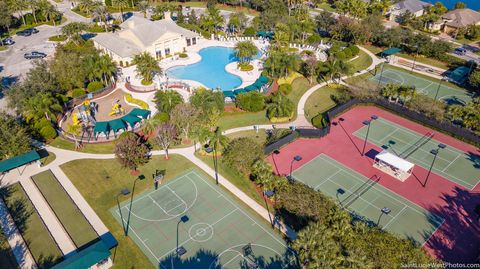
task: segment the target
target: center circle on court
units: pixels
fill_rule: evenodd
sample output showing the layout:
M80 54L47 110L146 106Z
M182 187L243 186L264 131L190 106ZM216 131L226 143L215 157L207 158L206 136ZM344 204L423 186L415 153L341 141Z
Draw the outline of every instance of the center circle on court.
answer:
M193 241L200 242L204 242L210 240L213 236L213 228L210 224L206 223L197 223L190 227L190 228L188 232L190 237Z

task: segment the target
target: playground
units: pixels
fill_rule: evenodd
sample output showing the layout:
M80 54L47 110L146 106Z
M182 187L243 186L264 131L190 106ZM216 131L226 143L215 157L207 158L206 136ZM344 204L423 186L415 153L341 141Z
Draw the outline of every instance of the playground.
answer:
M125 93L121 90L117 89L106 95L95 99L87 99L80 104L73 108L71 112L66 115L61 124L63 130L72 135L72 126L79 126L78 131L75 135L76 139L80 139L85 142L97 141L99 137L101 141L115 137L120 130L126 130L130 128L134 128L136 124L149 115L136 113L139 109L129 104L125 100Z
M389 67L388 65L384 67L383 74L380 69L376 71L376 74L369 78L372 82L384 85L391 83L415 87L417 92L439 100L443 100L448 104L464 104L472 100L471 94L465 90L448 85L449 83L445 81L442 81L431 78L425 78L405 70Z
M292 255L281 236L266 223L247 211L243 206L233 201L229 194L196 171L192 170L179 177L135 197L131 203L127 201L110 210L113 215L150 260L155 267L164 269L199 268L289 268L289 264L293 262Z
M291 174L293 179L304 183L337 201L338 205L350 211L353 217L393 232L404 238L411 239L425 248L434 257L450 261L470 261L478 255L470 246L480 243L478 216L475 212L475 208L480 202L479 190L480 170L479 166L480 152L476 147L374 106L356 106L333 119L329 134L321 138L301 138L281 148L267 158L277 174L286 176ZM412 173L404 182L374 167L374 156L383 151L402 156L414 164ZM439 149L435 162L430 154L431 149ZM370 127L368 141L364 140L369 125ZM446 146L439 148L439 143ZM368 119L370 125L364 124Z
M294 179L298 180L315 189L337 200L340 205L350 211L353 215L361 218L374 225L378 225L384 229L407 238L413 239L417 244L422 245L430 238L433 233L443 222L442 218L433 214L394 193L377 183L382 178L375 176L370 179L344 166L325 154L321 154L293 172ZM391 210L388 214L382 211L383 207Z

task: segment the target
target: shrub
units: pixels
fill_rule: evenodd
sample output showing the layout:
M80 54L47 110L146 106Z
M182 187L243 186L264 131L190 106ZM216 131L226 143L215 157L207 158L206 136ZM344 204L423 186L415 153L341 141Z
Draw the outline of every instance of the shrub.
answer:
M342 90L334 94L330 95L330 97L338 106L338 104L342 104L348 102L351 98L350 94L346 90Z
M328 126L328 121L326 115L323 113L322 113L312 118L312 125L320 129L324 128Z
M262 158L263 154L262 147L252 139L247 137L241 137L232 140L224 150L223 159L226 164L238 172L245 174L249 174L251 169L252 164L257 160Z
M290 94L292 92L292 88L291 84L285 83L278 86L280 87L278 89L281 94L286 95Z
M242 109L246 111L253 112L257 112L263 110L265 107L265 100L264 96L260 93L255 91L252 92L239 94L236 99L236 105Z
M269 103L267 107L267 117L272 121L281 121L288 120L289 118L293 116L295 107L294 103L291 100L284 96L280 94L275 94L270 97Z
M307 43L311 44L315 43L319 43L321 40L321 36L317 34L312 34L314 35L310 35L306 40Z
M85 90L80 88L77 88L73 90L72 93L72 97L75 98L82 96L86 94L86 91Z
M253 65L252 65L248 63L240 63L239 62L238 67L241 71L247 72L248 71L252 71L254 69Z
M288 48L288 52L293 53L297 52L298 50L298 48Z
M255 36L256 32L254 28L253 27L249 27L245 29L243 34L246 36L252 37L250 36Z
M356 45L353 45L348 48L351 50L353 56L355 56L359 54L360 50Z
M127 103L133 104L138 106L143 109L149 109L149 107L147 103L142 100L136 99L130 94L126 93L125 95L125 99Z
M158 113L153 117L158 120L162 123L167 123L169 121L170 117L168 113L164 112L160 112Z
M181 58L187 58L188 56L188 54L184 53L180 53L179 56Z
M50 41L59 42L64 41L68 38L64 35L57 35L49 37L48 41L49 40Z
M54 127L50 124L51 125L44 126L44 127L40 129L39 134L46 140L50 140L56 137L57 135L57 133Z
M87 30L88 32L97 33L105 32L105 28L102 26L96 24L89 26Z
M89 83L87 87L89 93L90 92L95 92L104 88L104 87L103 83L97 81L93 81Z
M142 79L141 82L142 85L147 86L152 84L153 82L152 81L148 81L144 79Z

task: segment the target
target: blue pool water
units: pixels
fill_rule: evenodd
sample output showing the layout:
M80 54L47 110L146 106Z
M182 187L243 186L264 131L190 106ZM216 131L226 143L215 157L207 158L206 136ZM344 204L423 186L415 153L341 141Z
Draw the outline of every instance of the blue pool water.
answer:
M236 61L236 58L234 54L234 49L225 47L208 47L210 48L205 48L199 51L199 53L202 58L200 62L194 64L183 66L174 67L167 69L166 73L169 77L173 78L198 81L209 88L220 88L224 91L233 89L240 86L242 82L241 78L225 71L225 66L230 63Z
M475 10L480 10L480 1L478 0L435 0L422 0L433 4L438 1L444 4L447 8L452 9L457 2L462 2L466 4L467 8L469 8Z

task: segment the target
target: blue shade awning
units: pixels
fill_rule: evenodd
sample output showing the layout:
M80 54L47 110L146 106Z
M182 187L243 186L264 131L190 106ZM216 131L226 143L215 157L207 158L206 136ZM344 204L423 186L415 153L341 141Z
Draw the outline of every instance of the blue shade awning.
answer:
M401 51L401 49L399 48L397 48L393 47L395 48L390 48L380 53L381 56L390 56L395 54Z
M1 161L0 162L0 173L3 173L11 170L18 167L31 163L31 162L39 160L40 158L39 154L34 150L33 150L26 153Z
M234 98L235 96L234 91L225 91L223 92L224 96L225 97Z
M98 263L106 259L111 256L110 250L101 239L99 241L82 250L67 258L59 264L55 265L52 269L68 269L89 268Z
M143 109L138 108L134 108L129 114L139 117L140 117L144 119L148 118L148 117L151 113L151 111Z
M234 94L237 95L248 92L243 88L240 89L238 89L234 91Z
M111 128L115 133L119 131L120 130L126 130L127 128L127 126L125 122L121 119L117 119L110 121L109 124Z
M132 129L134 127L136 123L140 122L142 120L139 117L135 116L130 113L126 115L121 118L120 119L129 124Z
M109 122L96 122L94 129L94 134L102 133L106 134L110 132L110 127Z

